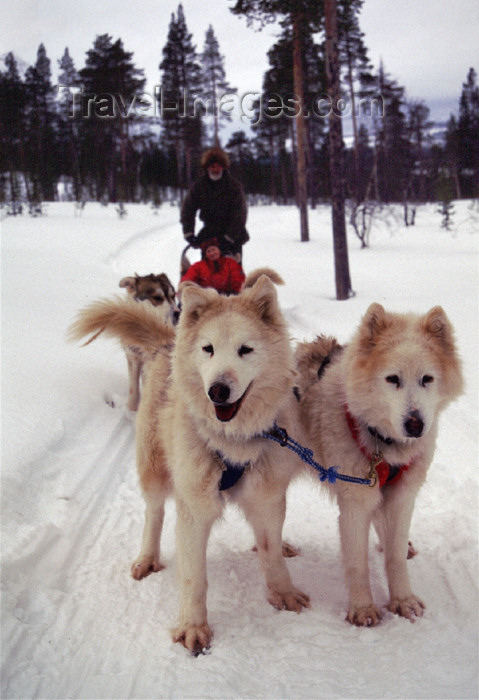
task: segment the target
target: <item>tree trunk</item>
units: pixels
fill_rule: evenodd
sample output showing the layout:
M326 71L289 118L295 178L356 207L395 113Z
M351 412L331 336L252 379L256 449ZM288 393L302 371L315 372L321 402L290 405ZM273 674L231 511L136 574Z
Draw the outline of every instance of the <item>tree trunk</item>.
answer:
M300 212L300 219L301 241L309 241L309 234L307 204L307 178L306 155L306 126L304 114L305 105L304 100L302 59L301 43L302 11L297 11L292 15L293 25L293 73L294 91L299 101L300 108L296 120L297 158L297 201Z
M271 187L270 192L273 203L277 205L277 194L276 179L275 174L276 166L275 162L276 154L275 141L274 136L270 135L270 169Z
M336 0L324 0L326 39L326 68L329 98L331 103L331 109L329 117L329 138L332 205L332 216L336 287L336 295L338 300L345 300L352 295L349 267L345 215L343 166L342 162L343 154L342 127L340 113L337 109L337 103L340 97L340 72L338 50L337 11Z

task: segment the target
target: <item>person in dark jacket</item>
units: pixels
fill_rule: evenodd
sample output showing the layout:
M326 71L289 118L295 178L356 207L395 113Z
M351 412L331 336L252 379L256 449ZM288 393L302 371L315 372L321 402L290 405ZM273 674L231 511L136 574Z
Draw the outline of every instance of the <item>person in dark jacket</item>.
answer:
M229 174L229 156L220 148L214 147L207 150L202 156L201 163L204 173L192 186L186 196L182 207L180 220L182 225L184 238L191 245L198 247L205 241L213 237L217 237L222 255L233 257L237 262L242 263L242 246L250 239L246 227L247 209L244 194L240 183ZM195 220L197 211L203 227L195 237Z
M238 294L245 279L245 275L241 266L233 258L221 255L218 240L215 238L203 243L201 247L204 254L205 258L191 265L185 274L181 277L180 284L188 281L193 282L203 287L213 287L221 294Z

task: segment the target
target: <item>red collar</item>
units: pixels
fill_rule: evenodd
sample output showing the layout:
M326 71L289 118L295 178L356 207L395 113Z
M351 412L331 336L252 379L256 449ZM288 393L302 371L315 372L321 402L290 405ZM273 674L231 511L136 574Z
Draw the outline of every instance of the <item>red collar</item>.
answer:
M390 485L398 481L401 477L403 472L409 469L410 464L396 465L391 465L384 459L376 465L376 470L380 487L384 486L385 484ZM360 441L359 426L356 420L349 411L347 405L345 405L345 416L352 436L362 453L369 462L371 462L372 456L365 448Z

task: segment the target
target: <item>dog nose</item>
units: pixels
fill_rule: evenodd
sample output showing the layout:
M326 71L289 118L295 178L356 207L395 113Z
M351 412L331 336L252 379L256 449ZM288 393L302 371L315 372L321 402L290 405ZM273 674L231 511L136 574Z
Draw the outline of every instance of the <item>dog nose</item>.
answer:
M410 437L419 438L423 431L424 427L424 423L418 411L412 411L409 416L409 417L404 423L405 428L408 436Z
M216 404L225 404L228 400L230 396L230 388L225 384L221 382L216 382L209 388L208 395L212 402Z

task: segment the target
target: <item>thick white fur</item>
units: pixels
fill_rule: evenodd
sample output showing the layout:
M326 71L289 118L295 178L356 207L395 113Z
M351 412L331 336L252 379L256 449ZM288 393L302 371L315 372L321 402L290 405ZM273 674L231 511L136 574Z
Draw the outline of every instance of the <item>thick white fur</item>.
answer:
M253 286L237 296L222 297L213 290L188 285L183 292L183 305L173 350L159 352L149 363L137 418L137 465L146 507L145 523L141 551L132 568L133 578L139 579L162 568L159 548L166 496L174 494L177 506L177 549L180 590L180 617L172 638L196 653L210 645L212 632L208 624L206 605L206 549L211 526L220 516L227 500L242 507L254 531L260 561L265 577L269 601L275 608L297 611L309 606L309 598L292 584L282 553L281 537L286 505L286 489L301 464L275 443L260 436L262 431L271 428L275 420L294 434L298 434L297 411L293 390L295 377L292 354L285 322L279 308L274 284L264 275ZM139 306L123 303L129 321L125 325L109 323L105 329L123 341L150 348L164 331L159 324L151 325L151 314L146 319ZM218 381L229 388L231 403L244 396L237 414L227 422L220 421L208 393ZM233 463L251 463L240 481L228 491L220 492L218 486L224 465L217 453ZM115 316L122 316L119 302L115 302Z
M176 320L174 313L178 309L173 295L165 296L162 291L163 300L152 303L147 299L138 301L131 290L137 278L124 278L119 285L127 288L128 294L125 300L118 297L93 302L79 312L75 321L70 327L68 332L70 340L79 340L87 336L91 336L85 344L89 344L103 333L119 339L126 354L129 383L127 406L129 411L136 412L141 398L140 383L145 365L156 351L158 344L163 345L172 341L175 335L173 330ZM129 337L128 324L137 323L140 316L148 330L139 343L137 334ZM164 325L164 332L158 329ZM147 342L153 337L153 342Z
M367 430L368 426L375 428L381 436L393 438L393 444L378 443L386 461L392 464L411 464L399 481L383 488L337 482L329 491L337 498L340 510L339 524L346 581L349 593L348 621L360 625L376 625L381 615L373 601L368 572L368 535L371 523L375 526L384 552L390 599L388 609L412 620L423 613L424 604L411 590L407 568L408 534L416 495L424 481L434 454L439 414L462 390L462 377L451 325L441 307L435 307L423 316L387 313L380 304L373 304L368 310L351 342L341 353L333 339L318 338L316 342L297 346L296 356L300 379L302 421L317 459L326 465L338 465L343 473L366 478L370 464L352 437L345 418L345 404L359 426L361 444L372 454L377 443ZM412 415L423 423L421 436L411 438L406 427ZM318 380L317 373L320 361L333 350L332 361Z

